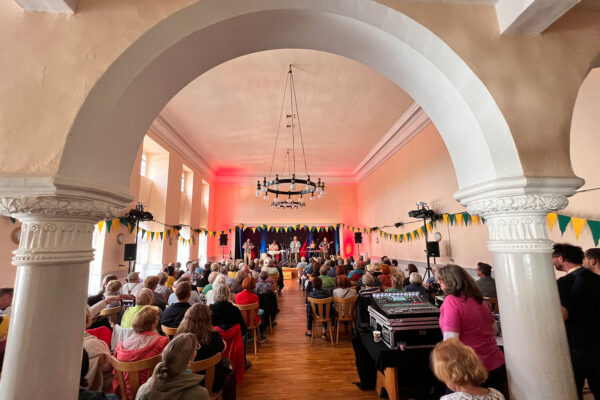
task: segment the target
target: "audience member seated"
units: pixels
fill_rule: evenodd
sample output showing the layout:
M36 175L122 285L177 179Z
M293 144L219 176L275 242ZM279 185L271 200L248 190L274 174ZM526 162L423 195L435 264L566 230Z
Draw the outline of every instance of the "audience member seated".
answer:
M206 304L210 305L214 303L214 295L215 291L218 287L219 286L223 285L228 286L226 282L225 276L221 275L218 275L215 279L212 285L212 289L206 294ZM234 297L231 297L230 300L234 300Z
M90 296L88 296L88 298L87 302L88 306L91 306L103 300L104 298L104 292L105 294L107 284L112 281L117 280L117 276L113 274L109 274L104 277L102 281L102 286L98 294ZM0 293L1 293L3 289L0 289ZM2 296L1 295L0 298L0 302L2 298Z
M481 292L483 297L497 298L497 295L495 281L491 276L492 267L488 264L481 262L477 263L477 275L479 278L476 282Z
M159 308L152 306L146 306L134 316L132 323L133 334L119 344L115 350L114 356L117 360L127 362L137 361L147 359L155 356L161 353L169 341L168 337L160 336L156 331L158 323ZM127 393L129 398L133 397L132 395L127 373L123 373ZM142 384L147 380L149 375L147 371L141 371L139 374L139 383ZM112 372L115 374L113 381L113 392L117 392L119 384L116 376L116 372Z
M159 283L159 276L148 276L143 283L144 288L150 289L153 295L151 305L158 306L163 312L167 304L167 297L163 294L155 292Z
M224 276L226 281L227 286L231 287L231 285L233 282L235 280L228 275L229 270L228 267L221 267L219 273L220 271L220 275Z
M182 276L190 279L190 282L192 286L192 289L195 289L200 276L198 272L196 272L196 264L189 260L186 266L187 268L187 272L185 272Z
M344 267L347 275L348 274L353 270L353 262L351 258L348 258L345 260Z
M335 279L337 275L337 262L334 267L331 263L329 263L328 268L327 275L335 280Z
M168 298L173 292L172 285L168 286L167 284L169 277L169 276L166 272L162 272L158 275L159 279L158 285L155 291L156 293L161 295L168 299Z
M268 271L264 271L260 273L259 278L260 278L256 284L254 291L257 295L270 293L273 289L272 279L269 279L269 274L266 272Z
M381 268L381 263L377 262L373 262L375 263L371 263L367 268L367 272L371 273L375 279L376 277L378 280L380 275L381 276L382 275Z
M337 288L333 290L333 297L344 298L352 298L357 296L357 293L355 289L351 287L349 278L345 275L341 275L337 277Z
M140 282L139 272L130 272L127 277L126 282L123 286L121 292L125 294L136 296L138 291L143 288L142 284Z
M211 272L210 269L210 264L209 267L204 269L200 278L197 283L197 287L202 288L206 287L209 284L208 279L209 276Z
M410 285L410 274L414 273L412 272L417 272L418 274L418 270L417 267L413 264L412 263L407 265L407 276L403 284L405 288L409 285Z
M177 281L181 279L185 273L185 271L180 269L180 270L177 271L175 275L175 280Z
M193 333L198 341L198 345L194 361L205 360L225 350L225 343L220 335L211 324L211 312L209 306L202 304L195 304L187 311L183 320L178 329L178 335L182 333ZM215 377L211 392L215 393L223 389L223 400L235 399L235 391L236 383L230 360L222 357L220 363L215 366ZM198 373L203 373L203 370Z
M279 273L276 267L275 268L275 263L273 260L269 260L267 266L266 266L268 270L266 271L270 274L268 275L274 275Z
M363 263L359 261L355 263L354 268L348 275L351 281L357 282L362 276L365 272Z
M211 289L212 291L212 285L214 281L220 274L218 271L213 271L209 274L208 279L208 285L205 286L202 292L202 294L206 295ZM212 264L211 269L216 265L218 269L218 264Z
M138 293L136 300L136 305L127 309L123 315L120 323L121 327L126 328L132 328L132 321L135 315L144 307L152 304L153 295L151 290L147 288L142 288Z
M297 263L296 267L298 272L298 276L300 277L305 269L309 264L306 261L306 257L301 257L300 260L301 261Z
M83 345L83 349L87 352L89 365L88 372L85 376L88 384L82 386L85 390L110 392L112 387L112 366L110 360L111 355L109 345L104 341L84 330ZM86 330L92 325L92 316L89 307L86 310ZM101 355L104 355L104 362L100 362Z
M359 282L361 283L360 288L358 294L362 295L365 294L373 293L381 291L380 290L380 286L376 285L376 281L375 277L371 274L369 273L365 273L361 278Z
M330 293L322 289L322 280L320 277L316 277L312 282L313 290L307 294L307 298L324 299L330 297ZM313 317L312 308L308 300L306 304L307 314L307 330L305 334L308 338L312 336L312 329ZM326 340L330 340L327 336L327 324L323 322L322 330L323 328L322 338ZM332 313L334 309L330 309L330 313ZM327 268L324 265L323 268ZM329 307L333 307L330 304Z
M235 295L243 290L241 286L243 281L247 276L247 273L242 269L241 269L236 272L236 275L230 287L230 289Z
M473 349L463 344L456 338L451 338L437 344L431 354L431 363L435 376L447 386L453 393L442 396L440 400L505 400L504 396L500 392L493 388L486 388L485 382L489 374Z
M357 282L356 289L360 292L365 284L364 282L364 278L366 275L370 275L373 279L373 286L377 287L378 289L382 286L377 276L373 275L375 273L370 271L376 271L376 266L375 268L374 264L370 264L366 267L367 271L363 276L359 278Z
M191 295L191 286L189 282L185 281L177 285L175 289L175 294L178 301L167 308L162 315L160 323L165 326L175 328L179 326L186 312L191 306L189 302Z
M323 265L320 269L320 275L319 277L322 283L322 289L327 289L327 288L332 290L336 286L334 278L331 277L327 275L328 270L328 266L327 265ZM330 297L329 295L326 297ZM313 284L314 286L314 281Z
M483 387L491 387L503 392L507 376L505 366L504 355L498 347L495 338L495 320L483 298L479 289L473 278L462 268L456 265L445 265L438 270L438 281L446 296L440 310L440 327L445 339L452 337L459 339L463 343L473 349L485 367L489 375Z
M243 291L239 293L235 296L235 303L239 305L246 305L255 303L259 303L259 299L257 295L253 291L256 285L256 282L253 277L248 277L244 279L242 285ZM254 319L255 323L258 323L260 327L260 331L261 335L260 339L260 343L264 343L267 339L264 334L264 322L260 317L264 312L263 310L257 309ZM247 320L246 322L247 324L251 321Z
M169 263L169 265L162 271L167 274L168 278L166 284L167 287L172 287L176 279L175 278L175 264L173 263Z
M79 391L78 400L120 400L118 395L110 393L105 393L98 391L93 391L86 389L90 384L86 378L89 374L89 361L88 354L85 349L83 350L82 363L80 377L80 386Z
M400 271L395 273L391 274L391 287L386 289L385 288L385 292L400 292L404 291L403 284L405 279L404 274Z
M174 399L183 400L208 400L209 396L208 391L200 385L204 377L197 374L190 374L188 368L189 362L194 359L198 344L195 335L191 333L184 333L177 336L167 345L162 354L162 361L156 365L151 377L139 388L136 398L136 400Z
M405 287L405 291L410 292L418 292L422 293L426 295L428 294L427 289L422 285L423 281L421 276L418 272L414 272L410 274L409 280L410 284L409 285Z
M383 264L381 267L381 275L379 276L379 280L382 286L388 287L392 287L391 276L391 271L390 266L386 265L388 264Z
M338 264L338 265L335 270L335 276L336 278L339 276L347 276L347 273L345 268L343 264Z
M105 297L107 298L111 297L112 298L121 294L122 284L120 281L112 281L108 283L106 290ZM121 305L120 300L117 300L113 299L112 301L106 304L106 308L111 308L118 307Z
M190 295L190 299L187 301L191 304L194 304L199 302L203 302L202 298L198 292L196 291L198 290L192 290ZM191 288L191 283L188 277L182 277L177 281L174 287L176 292L176 287L180 284L184 282L187 282L190 286ZM173 304L178 302L178 299L175 293L174 293L169 296L168 301L168 305L170 306Z

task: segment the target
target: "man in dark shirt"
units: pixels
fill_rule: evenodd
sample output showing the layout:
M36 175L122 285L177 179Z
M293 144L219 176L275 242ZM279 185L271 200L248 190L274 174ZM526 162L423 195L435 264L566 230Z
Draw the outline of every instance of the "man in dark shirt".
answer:
M183 319L186 312L191 306L189 302L191 295L191 284L187 281L183 281L178 284L175 289L175 294L178 300L179 301L166 308L161 317L160 324L168 327L177 328Z
M313 289L307 295L307 329L306 336L312 336L313 314L311 305L308 301L308 298L323 299L331 297L330 293L322 289L322 279L319 277L315 277L312 282ZM326 335L326 331L327 327L326 323L323 323L323 336L327 341Z
M491 276L492 267L488 264L481 262L477 263L477 274L479 278L476 282L483 296L484 297L497 298L497 295L495 281Z
M583 268L579 268L569 274L571 282L569 290L561 296L561 305L567 310L562 312L566 319L565 323L570 350L575 380L579 398L582 399L582 389L586 378L595 399L600 399L600 303L597 299L600 292L600 249L594 248L586 251L583 260Z
M584 257L584 253L581 247L571 245L564 243L558 243L554 245L552 257L553 264L556 270L567 273L566 275L558 279L557 283L563 318L566 318L566 304L573 285L575 276L572 273L576 271L581 267Z

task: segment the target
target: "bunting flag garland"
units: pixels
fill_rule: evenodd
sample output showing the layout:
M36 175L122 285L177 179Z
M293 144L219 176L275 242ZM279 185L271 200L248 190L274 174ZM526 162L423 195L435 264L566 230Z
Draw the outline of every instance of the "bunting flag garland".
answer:
M559 228L562 236L566 230L566 228L568 224L571 220L571 218L567 216L561 215L559 213L558 218Z
M547 214L547 220L550 231L552 231L556 222L558 217L557 213L553 212Z
M99 231L101 234L104 225L105 223L105 221L101 221L97 223Z
M586 223L586 220L584 219L572 217L571 220L576 238L577 239L579 239L579 237Z

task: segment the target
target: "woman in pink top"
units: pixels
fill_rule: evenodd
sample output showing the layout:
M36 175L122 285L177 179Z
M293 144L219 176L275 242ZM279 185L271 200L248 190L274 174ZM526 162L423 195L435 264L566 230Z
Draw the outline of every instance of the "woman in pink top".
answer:
M484 301L481 293L473 278L461 267L456 265L447 265L437 270L438 281L446 296L441 307L440 326L445 339L452 337L458 338L463 343L474 350L490 375L482 387L491 387L503 393L506 381L506 372L504 355L497 345L495 338L494 325L495 321L488 306Z

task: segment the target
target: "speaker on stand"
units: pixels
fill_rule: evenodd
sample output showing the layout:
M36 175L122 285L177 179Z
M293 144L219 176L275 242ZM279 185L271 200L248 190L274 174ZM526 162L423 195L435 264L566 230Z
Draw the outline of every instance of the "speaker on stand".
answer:
M219 243L222 249L222 259L224 259L224 255L225 247L227 246L228 242L228 235L224 233L221 233L219 237Z
M359 255L360 257L360 246L362 243L362 233L360 232L355 232L354 237L354 241L358 248L358 253L357 259Z

